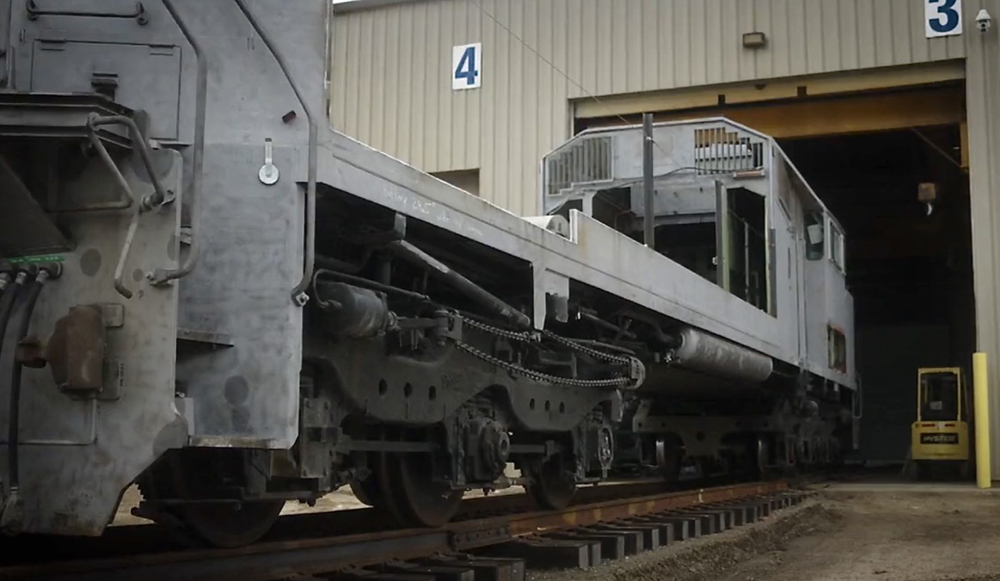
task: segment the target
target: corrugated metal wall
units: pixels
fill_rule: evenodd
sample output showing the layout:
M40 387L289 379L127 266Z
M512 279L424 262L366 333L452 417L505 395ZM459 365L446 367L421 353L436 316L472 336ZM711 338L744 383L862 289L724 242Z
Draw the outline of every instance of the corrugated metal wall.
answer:
M913 0L418 0L375 8L335 12L330 115L337 129L428 172L480 168L480 195L516 213L535 214L540 158L570 135L571 120L569 99L753 80L964 58L964 37L925 39L922 4ZM452 46L483 42L482 88L453 92L450 75ZM743 32L765 31L768 47L756 51L742 48Z
M989 403L991 442L992 476L994 480L1000 479L1000 307L1000 209L997 198L1000 175L997 146L1000 142L1000 102L996 97L1000 92L1000 37L997 33L997 19L1000 14L1000 0L983 0L980 7L988 9L993 16L993 33L982 34L970 30L966 33L968 45L967 70L967 99L969 138L972 233L976 311L976 330L977 350L987 353L990 385ZM966 2L964 18L973 18L980 6Z
M1000 0L965 1L965 35L931 40L924 38L921 3L915 0L418 0L389 6L336 13L334 29L330 116L338 129L429 172L480 168L480 195L518 213L534 213L540 157L570 135L570 99L587 95L513 37L512 32L593 95L634 92L966 58L966 69L975 274L977 348L988 354L990 367L991 456L994 478L1000 478L1000 281L1000 218L996 198L1000 175L996 144L1000 144L1000 102L993 98L1000 90L1000 37L996 21L990 33L978 34L972 22L981 6L1000 18ZM473 42L484 43L483 88L470 91L450 90L451 46ZM749 52L740 47L740 35L753 29L767 33L768 48ZM511 29L507 32L483 11Z

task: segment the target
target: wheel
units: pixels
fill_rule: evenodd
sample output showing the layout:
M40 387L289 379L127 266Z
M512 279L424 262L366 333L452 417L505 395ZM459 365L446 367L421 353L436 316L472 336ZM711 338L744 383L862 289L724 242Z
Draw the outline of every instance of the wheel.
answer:
M234 548L252 544L264 536L277 521L285 504L285 500L268 500L233 502L199 502L225 500L230 497L219 491L224 481L229 458L219 461L215 458L187 457L173 451L148 469L138 481L143 499L154 506L153 517L157 522L172 525L186 543L223 548ZM191 502L163 504L165 500Z
M352 492L358 501L370 507L375 507L378 502L373 499L378 497L379 493L378 486L374 481L374 476L369 476L366 480L360 481L352 480L349 484Z
M526 487L528 494L533 497L537 504L543 508L557 510L565 509L570 503L575 495L576 487L574 472L566 466L567 462L560 453L543 462L539 461L533 462L528 465L528 475L531 481Z
M915 461L915 473L917 481L926 481L930 479L932 470L930 466L924 461Z
M464 494L462 490L454 491L451 487L434 481L431 471L431 463L420 455L405 454L399 456L396 466L399 475L397 492L397 496L401 503L401 508L410 523L417 526L434 527L442 526L451 520L458 511Z
M678 481L682 465L683 453L683 449L672 440L664 437L660 437L655 441L656 463L658 467L662 472L664 479L668 484L672 484Z
M401 507L401 502L398 496L397 487L394 483L398 481L398 473L393 463L395 459L394 454L384 453L376 453L376 472L373 476L378 487L378 493L371 498L375 501L375 507L387 513L397 523L405 525L409 524L405 513Z
M362 480L351 480L349 484L353 494L359 501L368 506L375 507L380 501L381 494L380 487L375 471L373 469L366 479ZM374 467L378 460L377 454L368 454L368 467Z
M430 459L420 454L405 454L379 453L375 480L378 484L378 494L369 497L375 501L374 505L391 515L400 525L418 527L439 527L449 522L457 513L465 491L452 489L448 485L434 481Z
M171 509L193 534L211 546L225 548L234 548L252 544L264 536L277 521L286 501L268 501L246 502L237 507L229 504L196 504L182 505Z

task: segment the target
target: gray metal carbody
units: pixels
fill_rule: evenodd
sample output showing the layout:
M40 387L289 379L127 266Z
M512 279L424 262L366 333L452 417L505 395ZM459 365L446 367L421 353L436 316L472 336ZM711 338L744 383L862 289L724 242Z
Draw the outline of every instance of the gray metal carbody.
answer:
M113 516L123 489L165 450L188 445L289 448L297 438L302 311L290 296L304 274L305 185L308 133L305 110L271 52L233 1L176 0L172 6L199 48L208 71L203 179L198 220L193 220L192 187L199 54L162 1L126 1L0 0L0 22L8 19L13 33L5 61L8 93L92 93L94 73L117 75L116 102L149 115L151 145L165 149L163 179L179 197L166 213L142 219L125 278L134 295L127 300L112 289L113 273L130 211L63 214L61 220L72 234L77 248L64 256L65 275L46 286L32 321L32 333L44 338L70 307L83 304L110 304L122 310L124 324L108 328L109 358L122 373L108 374L104 392L120 390L121 397L75 401L54 389L48 370L26 373L21 406L21 505L4 524L13 530L98 535ZM328 8L326 1L283 3L247 0L246 5L284 53L313 110L323 110ZM158 268L172 269L188 258L193 237L202 249L193 273L166 286L153 286L144 275ZM273 163L281 169L280 181L270 187L258 180L268 138L274 145ZM113 195L69 183L64 187L66 199L92 204ZM0 433L7 434L7 378L0 394ZM92 188L109 189L107 171ZM138 182L135 195L148 194L149 184ZM292 123L282 118L292 110L298 115ZM4 118L7 131L19 118ZM6 449L0 446L0 461L6 466ZM141 5L143 21L132 16Z

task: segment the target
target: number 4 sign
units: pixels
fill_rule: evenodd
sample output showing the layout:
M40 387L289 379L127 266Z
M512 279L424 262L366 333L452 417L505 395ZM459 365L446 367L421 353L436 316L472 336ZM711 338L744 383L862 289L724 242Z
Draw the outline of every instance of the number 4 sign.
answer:
M925 8L925 26L927 38L955 35L962 35L962 0L924 0Z
M481 63L482 43L467 44L453 47L452 74L453 90L475 89L481 87Z

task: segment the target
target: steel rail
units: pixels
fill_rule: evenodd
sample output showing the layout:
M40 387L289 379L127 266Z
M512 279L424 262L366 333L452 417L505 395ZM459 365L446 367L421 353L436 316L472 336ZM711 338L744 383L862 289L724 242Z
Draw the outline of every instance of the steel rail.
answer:
M699 506L776 494L789 490L788 480L777 480L716 487L612 500L574 506L561 511L525 512L457 522L438 529L410 529L281 542L267 542L230 550L196 550L150 554L116 558L0 568L0 579L98 580L139 579L146 581L165 579L201 579L251 581L269 581L301 575L327 573L347 568L371 566L390 561L402 561L444 553L460 552L562 529L569 529Z

